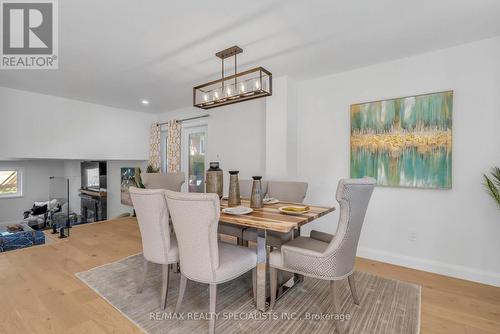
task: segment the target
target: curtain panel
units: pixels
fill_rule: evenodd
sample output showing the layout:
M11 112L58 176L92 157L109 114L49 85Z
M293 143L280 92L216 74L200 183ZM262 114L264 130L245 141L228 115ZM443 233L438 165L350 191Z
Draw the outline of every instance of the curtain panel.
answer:
M167 142L168 140L167 149L167 160L168 164L167 169L168 172L176 172L180 171L180 165L181 155L180 157L181 149L181 124L176 120L170 120L167 125L168 127L168 135Z
M158 170L160 170L161 166L160 151L161 147L160 146L160 126L159 126L155 123L151 126L150 133L150 154L149 165Z

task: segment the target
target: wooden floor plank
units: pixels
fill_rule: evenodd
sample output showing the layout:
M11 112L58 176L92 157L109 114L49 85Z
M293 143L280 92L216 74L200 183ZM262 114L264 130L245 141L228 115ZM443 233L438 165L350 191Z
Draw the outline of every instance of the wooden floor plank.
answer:
M73 228L69 239L57 240L49 245L32 247L0 254L0 333L142 333L136 326L73 275L77 272L84 271L140 252L142 248L138 227L134 218L121 219L85 225ZM359 258L356 263L356 269L377 275L422 285L422 320L421 333L440 334L448 333L461 334L487 334L500 333L500 288L485 285Z

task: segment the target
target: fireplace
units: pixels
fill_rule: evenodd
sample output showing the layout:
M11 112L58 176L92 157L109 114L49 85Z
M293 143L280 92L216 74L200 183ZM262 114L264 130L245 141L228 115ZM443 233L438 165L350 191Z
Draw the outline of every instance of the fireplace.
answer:
M82 220L87 222L91 222L105 220L107 219L107 207L106 198L98 194L91 194L87 191L83 192L83 190L80 194L81 200L81 210Z
M81 199L81 214L83 222L91 222L105 220L107 219L107 192L106 188L107 182L107 163L104 161L83 161L81 164L81 187L79 195Z

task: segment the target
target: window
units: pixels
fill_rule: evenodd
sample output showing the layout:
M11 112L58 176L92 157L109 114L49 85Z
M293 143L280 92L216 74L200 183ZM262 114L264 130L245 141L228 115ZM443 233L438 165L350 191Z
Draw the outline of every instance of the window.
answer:
M8 169L0 169L0 198L17 197L22 196L22 168L10 168Z
M182 132L183 133L181 157L182 169L187 177L186 182L183 187L185 191L192 192L204 192L205 190L206 149L207 143L207 125L202 125L200 126L195 126L183 127Z
M205 148L205 131L200 132L190 133L188 140L189 150L188 155L189 159L188 163L189 187L189 192L196 192L200 193L204 192L205 188L205 157L206 153Z
M87 179L87 187L90 188L99 188L100 182L99 167L95 167L97 168L90 168L85 170Z
M161 144L160 146L161 150L161 169L163 173L167 173L168 171L168 158L167 154L168 150L168 130L163 130L160 132Z

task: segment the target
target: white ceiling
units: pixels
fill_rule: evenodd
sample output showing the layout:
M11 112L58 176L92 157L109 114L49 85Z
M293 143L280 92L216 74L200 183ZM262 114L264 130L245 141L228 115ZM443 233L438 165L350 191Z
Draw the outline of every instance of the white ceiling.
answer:
M0 85L139 111L160 112L191 105L192 86L220 77L220 60L213 55L218 51L237 44L245 50L239 57L240 70L262 65L276 76L287 75L302 79L338 72L476 40L500 35L500 1L496 0L284 0L267 1L189 0L176 1L156 0L141 1L118 0L59 0L60 34L59 70L43 71L0 71ZM143 98L151 100L150 106L140 105Z

